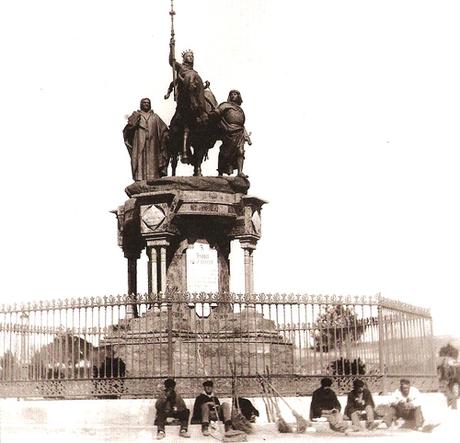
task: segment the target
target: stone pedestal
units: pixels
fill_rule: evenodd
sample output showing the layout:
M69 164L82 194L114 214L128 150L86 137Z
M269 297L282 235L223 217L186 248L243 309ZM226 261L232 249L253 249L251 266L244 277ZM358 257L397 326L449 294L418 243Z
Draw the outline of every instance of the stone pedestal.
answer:
M116 356L122 359L126 365L126 376L131 377L162 376L188 377L195 376L204 377L210 374L231 377L230 365L236 365L241 376L264 372L267 367L275 374L290 374L294 372L293 360L294 356L292 343L277 332L274 322L251 308L238 313L214 310L208 318L198 318L193 310L184 303L181 309L175 309L169 314L160 310L150 310L140 318L133 319L106 335L101 347L110 346Z
M128 187L126 191L130 199L117 209L119 244L128 260L128 293L135 294L137 285L136 270L136 261L145 248L148 259L148 294L172 292L186 292L190 290L187 284L187 274L191 272L187 267L186 251L196 243L204 245L210 250L217 252L217 283L210 292L229 293L229 257L231 240L239 239L244 252L245 293L252 293L254 289L253 278L253 257L257 242L261 235L261 211L264 201L247 195L249 184L248 180L240 177L165 177L151 183L137 182Z
M293 371L293 346L277 332L273 321L265 319L251 303L239 304L237 311L244 305L243 312L234 312L229 289L230 266L229 262L230 242L238 239L244 252L245 293L249 296L254 290L253 259L257 243L261 236L261 211L264 201L247 195L249 180L239 177L165 177L151 183L137 182L125 189L130 199L117 209L119 244L128 260L128 293L135 297L137 284L136 264L142 250L147 253L148 298L140 301L150 304L151 308L138 318L136 309L132 308L128 319L106 336L101 346L110 346L126 365L126 375L134 377L168 375L183 376L202 376L212 374L230 375L229 364L236 364L242 373L247 374L264 371L266 366L287 374ZM211 310L206 317L196 315L195 308L204 302ZM211 293L215 295L182 299L176 299L186 292Z

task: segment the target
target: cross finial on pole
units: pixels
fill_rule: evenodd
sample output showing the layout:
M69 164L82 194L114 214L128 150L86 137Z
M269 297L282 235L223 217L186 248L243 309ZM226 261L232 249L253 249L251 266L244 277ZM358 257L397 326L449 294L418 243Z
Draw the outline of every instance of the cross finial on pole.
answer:
M171 17L171 37L174 37L174 15L176 14L174 10L174 0L171 0L171 8L169 12L169 13Z
M175 60L175 42L174 21L174 17L176 13L174 10L174 0L171 0L171 8L169 12L171 19L171 27L170 50L170 62L172 69L173 76L173 80L169 88L167 93L164 98L167 99L172 91L174 91L174 100L177 101L176 73Z

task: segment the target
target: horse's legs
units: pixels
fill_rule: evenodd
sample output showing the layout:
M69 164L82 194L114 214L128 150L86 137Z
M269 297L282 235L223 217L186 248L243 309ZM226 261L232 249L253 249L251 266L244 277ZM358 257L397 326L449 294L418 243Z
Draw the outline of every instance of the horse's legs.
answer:
M218 166L217 170L218 172L218 176L223 176L224 171L226 173L227 173L227 169L225 163L225 161L222 150L223 143L220 147L218 157Z
M191 161L190 156L190 143L189 139L190 135L190 131L188 127L186 125L184 128L183 139L181 155L181 163L188 164L190 164Z
M171 158L172 176L176 176L176 172L178 161L178 155L179 154L175 153L173 154L172 154Z
M205 149L202 147L197 148L195 147L193 155L194 175L195 176L202 176L202 172L201 167L205 153Z

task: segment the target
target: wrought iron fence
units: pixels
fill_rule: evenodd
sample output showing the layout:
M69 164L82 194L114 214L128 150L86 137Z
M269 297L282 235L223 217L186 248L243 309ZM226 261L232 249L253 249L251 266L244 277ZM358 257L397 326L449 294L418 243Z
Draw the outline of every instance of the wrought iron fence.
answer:
M409 376L422 389L436 388L436 373L432 339L432 319L428 310L379 297L349 297L271 294L174 294L115 296L58 300L0 307L0 397L148 397L156 393L166 376L175 376L183 394L195 395L205 377L218 379L221 393L230 393L231 367L235 367L246 395L258 395L257 374L268 371L280 391L290 395L308 395L317 387L320 378L326 375L333 377L337 391L347 391L355 377L363 378L374 391L391 389L401 376Z

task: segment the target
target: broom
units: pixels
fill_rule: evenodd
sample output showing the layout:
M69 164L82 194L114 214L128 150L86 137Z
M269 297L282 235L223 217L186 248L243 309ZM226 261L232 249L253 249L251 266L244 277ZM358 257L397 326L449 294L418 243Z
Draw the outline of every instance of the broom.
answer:
M268 397L268 393L264 382L262 378L258 372L257 373L258 381L260 385L262 393L262 397L264 402L267 418L268 422L270 423L275 421L274 416L272 403L271 403L269 398Z
M258 374L260 378L261 382L265 387L265 391L267 392L267 397L270 403L272 408L274 409L275 413L277 428L280 433L292 433L293 431L292 429L284 419L281 414L277 400L276 395L275 397L274 392L270 387L270 386L265 378Z
M277 428L280 433L292 433L293 431L291 427L281 415L281 414L277 400L277 398L272 395L271 397L275 410L277 419L276 420Z
M270 382L268 378L265 379L265 380L268 386L276 396L280 398L290 410L293 415L295 418L297 423L296 432L299 433L304 433L306 430L308 426L309 422L302 417L297 411L293 409L280 393L278 392Z
M270 371L267 365L266 368L266 374L262 378L266 386L267 392L269 393L269 397L272 403L272 406L276 413L276 420L278 431L281 433L291 433L293 432L292 428L282 416L279 408L278 399L273 389L271 383L269 383L270 379Z
M237 386L236 367L233 367L230 363L230 368L232 375L232 427L236 430L242 431L248 434L252 433L253 429L252 425L249 421L241 412L239 405L238 395L237 390Z

